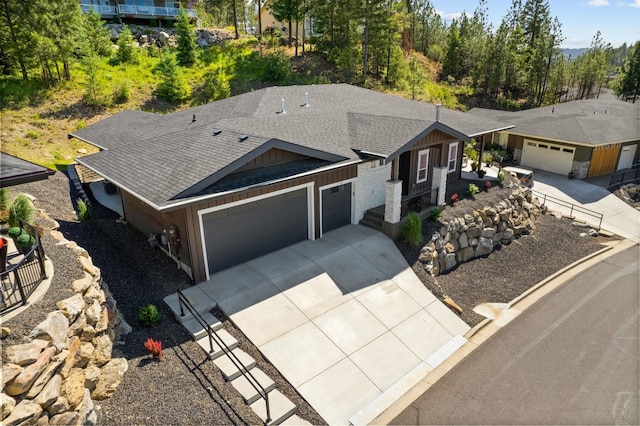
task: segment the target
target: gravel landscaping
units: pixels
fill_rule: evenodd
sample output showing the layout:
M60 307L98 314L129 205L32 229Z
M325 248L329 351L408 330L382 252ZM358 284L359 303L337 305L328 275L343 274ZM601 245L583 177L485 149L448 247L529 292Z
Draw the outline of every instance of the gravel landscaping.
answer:
M11 193L27 192L37 198L36 206L57 221L64 236L87 250L118 303L118 307L134 330L114 346L114 357L125 357L129 363L129 369L115 395L108 400L96 402L99 424L259 424L260 420L247 405L186 331L174 318L162 300L164 296L192 285L190 279L164 254L151 248L146 237L127 225L116 221L117 215L94 202L92 208L94 219L87 223L79 222L74 210L74 201L79 195L63 173L59 172L47 180L11 188ZM602 243L612 239L604 237L578 237L584 230L571 225L570 221L546 214L539 219L533 234L525 236L483 258L464 263L449 273L434 277L427 274L418 258L421 248L397 243L409 263L428 288L439 298L449 296L463 308L462 319L472 326L484 319L472 311L473 307L482 302L507 302L559 269L601 248ZM83 275L80 265L67 249L56 246L53 239L45 232L43 242L46 253L53 261L55 273L50 289L41 301L34 304L15 318L4 323L12 332L3 342L3 346L22 342L23 337L53 310L56 302L72 295L69 284ZM298 415L313 424L326 423L230 321L222 318L227 331L237 338L242 348L258 361L258 366L275 381L279 390L298 406ZM467 198L444 210L442 220L488 205L502 198L510 189L496 187L477 195L475 200ZM146 328L137 321L138 308L149 303L155 304L163 314L160 323L154 327ZM162 341L165 355L161 361L152 360L142 345L149 336ZM437 222L427 219L423 231L425 236L437 229ZM35 223L45 228L53 226L50 221L40 218ZM467 184L461 183L459 188L450 188L463 194Z

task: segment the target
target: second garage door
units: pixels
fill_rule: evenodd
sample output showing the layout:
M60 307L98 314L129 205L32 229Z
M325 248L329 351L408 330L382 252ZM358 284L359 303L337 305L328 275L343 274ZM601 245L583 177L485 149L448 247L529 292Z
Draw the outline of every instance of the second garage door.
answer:
M208 268L210 274L236 265L309 238L309 218L307 189L303 188L251 202L252 201L220 210L202 214L202 223Z
M351 223L351 213L352 209L351 198L351 182L336 186L322 190L322 232L323 234L339 227L347 225Z
M544 142L525 140L524 143L521 165L560 174L566 174L571 170L575 149L573 147L557 145Z

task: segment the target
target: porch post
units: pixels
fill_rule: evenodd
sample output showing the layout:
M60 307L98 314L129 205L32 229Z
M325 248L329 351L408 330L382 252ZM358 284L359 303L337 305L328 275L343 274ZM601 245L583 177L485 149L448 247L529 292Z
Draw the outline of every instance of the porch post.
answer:
M385 207L384 220L392 224L400 222L401 216L402 185L402 181L398 180L388 180L386 183L386 188Z
M432 202L436 201L436 205L445 205L446 187L448 170L448 166L441 166L439 167L433 167L432 189L438 189L437 200L431 200Z

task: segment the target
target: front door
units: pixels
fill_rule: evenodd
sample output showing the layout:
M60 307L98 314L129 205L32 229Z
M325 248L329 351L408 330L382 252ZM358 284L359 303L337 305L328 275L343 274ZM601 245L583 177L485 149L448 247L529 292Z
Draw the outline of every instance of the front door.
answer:
M408 195L409 191L410 180L411 162L411 151L407 151L400 155L398 164L399 170L399 178L402 182L402 195Z

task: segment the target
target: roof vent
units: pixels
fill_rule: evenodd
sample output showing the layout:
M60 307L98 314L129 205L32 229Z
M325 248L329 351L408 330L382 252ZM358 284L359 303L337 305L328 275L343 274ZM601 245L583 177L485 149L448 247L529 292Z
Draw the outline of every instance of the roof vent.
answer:
M285 106L285 102L284 98L281 98L281 110L278 112L281 114L286 114Z
M192 122L195 122L196 120L196 116L197 115L193 114Z
M555 107L552 107L551 113L553 114L555 111Z
M442 105L440 104L436 104L436 122L440 122L440 110Z
M597 111L594 111L594 115L598 114L597 113Z
M605 109L605 114L608 114L609 112L609 106L606 106Z
M248 139L248 135L243 135L239 136L239 142L242 142Z
M306 107L310 106L309 105L308 100L308 92L305 92L304 95L304 104L301 106Z
M213 131L213 135L216 136L222 133L222 130L218 129L217 129Z

